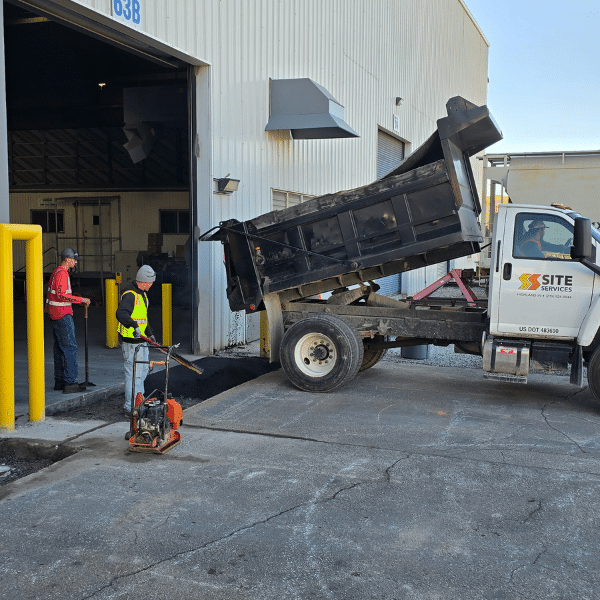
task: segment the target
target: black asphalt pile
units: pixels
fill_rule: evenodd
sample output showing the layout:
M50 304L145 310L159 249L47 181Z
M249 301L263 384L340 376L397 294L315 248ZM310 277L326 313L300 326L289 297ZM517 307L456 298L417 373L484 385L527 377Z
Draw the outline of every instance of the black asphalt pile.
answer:
M11 439L0 439L0 486L4 485L47 467L60 460L74 453L75 449L62 445L45 445L41 443L29 442Z
M203 374L199 375L183 366L179 365L169 368L168 392L181 403L184 409L255 378L277 369L280 365L268 363L268 359L253 357L235 358L213 357L207 357L192 362L203 370ZM146 380L146 391L149 392L155 389L164 390L165 384L165 371L150 374Z
M270 364L267 359L256 357L228 358L222 357L206 357L192 362L203 370L203 374L199 375L179 364L169 367L168 392L186 409L227 390L279 368L278 363ZM128 420L123 411L124 394L122 393L103 400L99 400L81 407L68 409L63 413L54 414L59 418L67 418L79 420L97 419L110 422ZM145 388L147 395L157 389L163 392L165 387L165 370L149 374L146 380Z
M4 485L38 471L51 465L54 461L47 459L33 459L21 458L10 455L0 455L0 486Z

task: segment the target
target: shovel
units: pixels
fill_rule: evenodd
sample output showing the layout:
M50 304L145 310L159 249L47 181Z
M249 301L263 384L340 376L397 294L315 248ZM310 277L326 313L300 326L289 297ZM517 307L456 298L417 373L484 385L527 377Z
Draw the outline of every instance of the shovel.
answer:
M173 350L170 353L170 358L182 365L185 366L199 375L203 375L203 370L197 366L177 354ZM153 346L157 348L167 356L169 353L166 346L164 347L148 338L142 335L141 338Z

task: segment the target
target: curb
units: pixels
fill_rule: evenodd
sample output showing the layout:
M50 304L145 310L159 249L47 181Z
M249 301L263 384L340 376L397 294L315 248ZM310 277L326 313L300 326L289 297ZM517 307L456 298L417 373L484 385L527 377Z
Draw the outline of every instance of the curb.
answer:
M123 392L125 384L121 383L94 391L86 392L81 395L76 396L57 401L45 407L45 415L51 415L58 414L66 412L70 409L86 406L99 400L103 400L109 397Z

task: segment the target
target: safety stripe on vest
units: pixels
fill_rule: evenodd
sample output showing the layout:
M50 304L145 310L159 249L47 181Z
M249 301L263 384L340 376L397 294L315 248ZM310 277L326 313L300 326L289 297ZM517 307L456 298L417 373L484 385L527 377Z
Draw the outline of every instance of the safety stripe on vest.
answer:
M70 306L71 304L71 302L58 302L47 300L46 299L46 303L52 306Z

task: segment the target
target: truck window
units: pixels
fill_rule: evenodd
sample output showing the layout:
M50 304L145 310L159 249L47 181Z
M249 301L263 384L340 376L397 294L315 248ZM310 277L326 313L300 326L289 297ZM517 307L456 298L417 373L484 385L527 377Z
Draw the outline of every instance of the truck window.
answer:
M513 257L517 258L561 260L570 260L570 248L573 237L573 225L560 216L547 214L519 213L515 220Z

